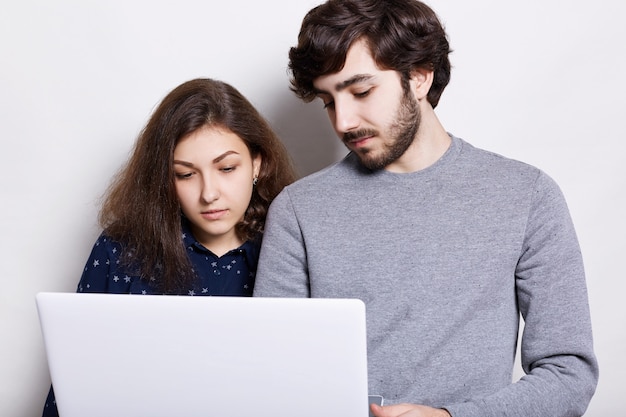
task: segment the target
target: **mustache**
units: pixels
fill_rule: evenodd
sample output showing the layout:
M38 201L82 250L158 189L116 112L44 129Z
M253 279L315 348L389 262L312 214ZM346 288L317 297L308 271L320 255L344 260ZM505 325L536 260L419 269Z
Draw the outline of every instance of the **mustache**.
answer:
M342 138L343 142L348 142L352 140L361 138L369 136L376 136L379 134L377 130L373 129L363 129L355 131L350 131L343 134Z

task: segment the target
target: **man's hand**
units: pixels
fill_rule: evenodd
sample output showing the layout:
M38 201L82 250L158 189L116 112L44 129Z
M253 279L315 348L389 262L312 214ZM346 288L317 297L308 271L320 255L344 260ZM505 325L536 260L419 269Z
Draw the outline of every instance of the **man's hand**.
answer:
M422 405L410 404L402 404L386 406L379 406L375 404L371 404L370 407L373 414L377 417L451 417L447 411L443 409L438 409Z

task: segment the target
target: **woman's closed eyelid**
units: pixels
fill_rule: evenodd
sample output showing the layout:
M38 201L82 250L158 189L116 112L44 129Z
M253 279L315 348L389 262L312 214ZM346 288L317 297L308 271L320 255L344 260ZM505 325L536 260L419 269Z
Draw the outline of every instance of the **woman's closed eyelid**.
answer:
M182 179L186 179L191 177L193 174L193 172L186 172L182 173L175 173L176 178Z

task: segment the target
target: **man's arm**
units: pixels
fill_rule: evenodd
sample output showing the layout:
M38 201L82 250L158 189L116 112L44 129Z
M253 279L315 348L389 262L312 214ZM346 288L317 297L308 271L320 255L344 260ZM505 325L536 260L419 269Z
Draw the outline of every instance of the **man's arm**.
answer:
M305 244L303 236L299 226L297 216L292 205L287 189L285 189L274 200L268 212L258 266L253 296L270 297L310 297L310 292Z
M555 182L543 173L537 179L529 211L523 246L516 270L516 286L518 305L525 322L521 348L522 365L526 374L521 380L485 397L471 399L467 402L445 406L453 417L469 417L510 416L514 417L545 416L558 417L583 415L594 392L598 378L597 362L593 350L591 324L583 263L576 235L565 200Z

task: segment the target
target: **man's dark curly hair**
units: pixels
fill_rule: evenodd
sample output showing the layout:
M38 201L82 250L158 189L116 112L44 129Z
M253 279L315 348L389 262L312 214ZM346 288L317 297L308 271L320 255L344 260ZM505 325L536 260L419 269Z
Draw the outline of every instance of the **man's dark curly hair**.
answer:
M337 72L343 68L348 50L355 41L364 39L370 48L374 60L380 68L398 71L404 79L408 79L412 71L418 68L433 70L434 80L427 97L433 108L438 104L440 96L450 80L451 67L448 56L451 52L445 31L435 12L428 6L416 0L330 0L310 10L303 20L296 47L291 48L289 54L289 69L291 73L291 89L301 99L308 102L315 98L314 80L321 76Z

